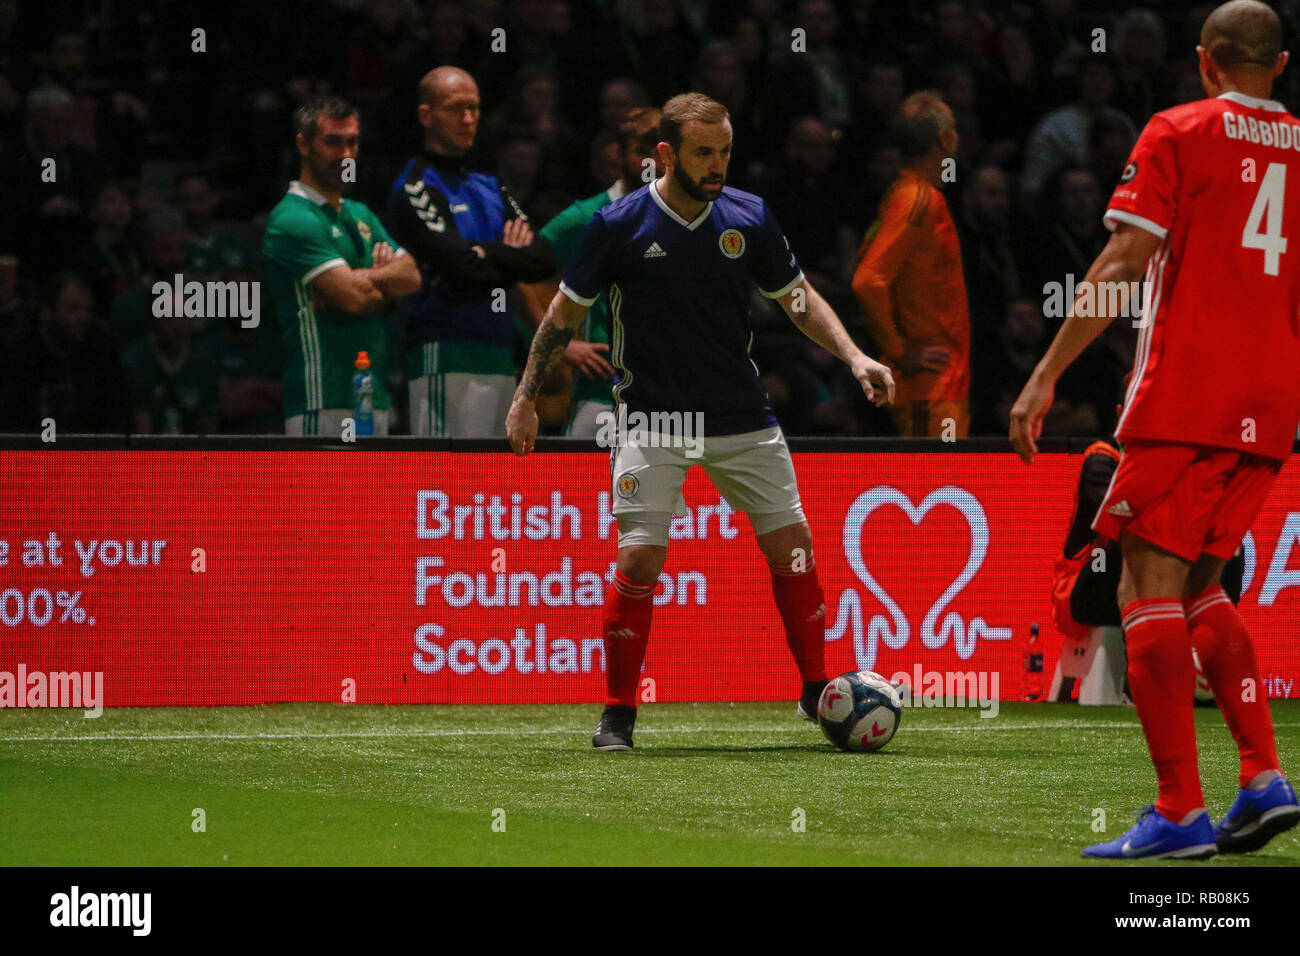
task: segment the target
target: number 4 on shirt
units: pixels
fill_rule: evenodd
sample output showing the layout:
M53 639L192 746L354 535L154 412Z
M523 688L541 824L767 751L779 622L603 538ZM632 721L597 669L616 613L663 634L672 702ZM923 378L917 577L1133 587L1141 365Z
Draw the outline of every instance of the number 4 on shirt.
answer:
M1261 182L1242 233L1242 248L1259 249L1264 252L1264 271L1267 276L1279 276L1280 256L1287 250L1287 239L1281 235L1281 230L1286 174L1286 164L1270 163ZM1266 221L1266 232L1258 231L1262 220Z

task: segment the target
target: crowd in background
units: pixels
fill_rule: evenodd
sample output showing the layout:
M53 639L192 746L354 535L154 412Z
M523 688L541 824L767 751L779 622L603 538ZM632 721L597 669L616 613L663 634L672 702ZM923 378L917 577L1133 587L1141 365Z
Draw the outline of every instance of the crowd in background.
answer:
M1063 318L1045 307L1045 285L1081 279L1107 239L1101 215L1137 134L1153 112L1202 97L1194 50L1200 25L1214 4L972 0L675 0L306 0L221 4L0 0L0 431L36 431L47 413L66 431L282 433L277 320L264 301L261 325L153 316L151 285L182 272L187 280L257 280L262 223L298 170L290 116L304 98L327 93L343 96L361 111L361 139L355 196L377 210L404 161L421 147L415 116L417 80L435 65L457 65L478 81L484 110L470 166L496 174L539 227L573 200L602 191L621 175L615 130L628 111L690 89L726 104L736 138L727 184L758 193L772 207L805 271L869 354L874 354L850 283L859 248L901 160L888 132L903 97L917 89L936 89L955 113L960 142L955 180L944 192L959 230L971 321L971 435L1006 435L1009 407ZM787 435L891 435L890 419L867 403L844 366L797 331L779 310L756 297L754 357ZM1118 320L1063 377L1045 435L1099 435L1111 430L1120 379L1131 366L1137 333ZM1293 68L1275 94L1288 106L1296 100ZM1278 3L1290 39L1300 3ZM520 362L530 329L520 321Z

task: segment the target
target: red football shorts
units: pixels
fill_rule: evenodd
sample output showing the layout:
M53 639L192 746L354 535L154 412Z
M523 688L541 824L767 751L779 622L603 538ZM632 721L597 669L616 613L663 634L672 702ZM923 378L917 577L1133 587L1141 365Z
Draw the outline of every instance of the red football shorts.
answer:
M1124 530L1192 563L1203 553L1231 559L1267 497L1283 461L1224 448L1149 441L1127 442L1107 493L1091 526L1094 530L1116 541Z

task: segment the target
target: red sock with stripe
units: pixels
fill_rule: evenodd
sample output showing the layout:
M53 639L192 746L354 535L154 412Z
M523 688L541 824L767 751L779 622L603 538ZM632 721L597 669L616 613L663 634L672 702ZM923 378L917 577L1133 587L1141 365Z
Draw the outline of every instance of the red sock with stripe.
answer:
M804 682L826 680L824 657L826 613L823 594L811 555L804 570L794 571L793 563L776 565L769 564L775 601L785 628L786 640Z
M1241 759L1240 786L1246 788L1259 773L1279 769L1273 725L1251 638L1235 607L1221 587L1216 585L1189 599L1185 605L1193 643L1216 700L1238 746Z
M607 705L621 705L636 708L641 667L644 659L653 609L653 595L657 582L645 584L635 581L616 570L612 587L607 590L602 630L606 655Z
M1198 769L1193 703L1195 671L1191 653L1191 641L1181 602L1171 598L1135 600L1123 609L1122 617L1127 651L1130 688L1158 778L1157 812L1179 825L1190 812L1204 807Z

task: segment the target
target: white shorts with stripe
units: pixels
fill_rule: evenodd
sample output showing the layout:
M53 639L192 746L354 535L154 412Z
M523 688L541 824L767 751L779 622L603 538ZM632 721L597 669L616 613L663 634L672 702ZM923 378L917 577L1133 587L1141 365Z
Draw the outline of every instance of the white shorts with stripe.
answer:
M573 402L566 431L566 437L593 438L597 436L601 426L601 412L608 413L612 412L613 407L611 402L605 401L582 400Z
M315 435L331 438L341 438L343 430L343 420L354 416L354 409L322 409L293 416L285 420L285 436ZM373 411L375 436L387 436L389 428L389 410L377 409Z
M631 545L655 545L667 548L669 526L674 513L684 514L681 490L689 468L699 462L714 486L734 510L746 512L758 536L805 520L789 450L779 425L758 431L731 435L704 437L699 457L688 457L686 447L647 447L642 444L617 446L611 452L612 510L619 524L619 548Z
M517 386L512 375L493 375L449 372L425 374L411 379L408 384L410 427L413 435L436 437L475 438L506 436L505 422Z

